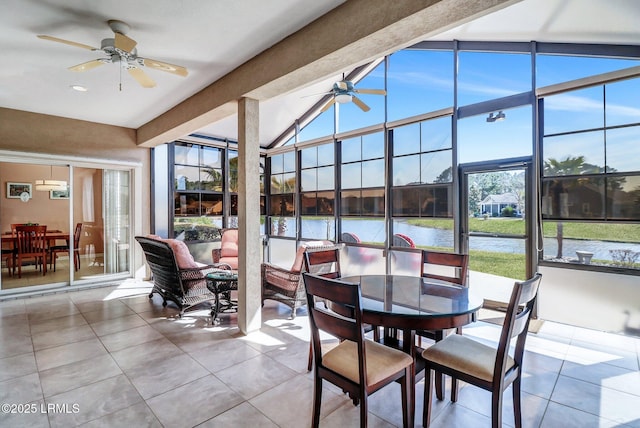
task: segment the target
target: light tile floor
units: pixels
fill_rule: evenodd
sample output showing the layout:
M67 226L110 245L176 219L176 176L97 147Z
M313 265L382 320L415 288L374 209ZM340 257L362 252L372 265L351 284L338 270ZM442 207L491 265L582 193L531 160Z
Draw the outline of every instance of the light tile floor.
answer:
M148 300L149 283L126 281L123 285L0 302L0 427L126 427L309 427L313 386L312 375L306 371L309 335L306 315L301 311L296 319L288 320L289 309L275 302L267 302L263 311L263 329L244 337L236 328L236 315L223 315L220 325L212 326L205 310L189 313L180 320L171 304L164 309L158 296ZM640 427L640 402L639 339L546 322L538 334L529 334L524 366L523 393L523 419L525 427ZM467 384L461 388L457 404L446 401L433 403L433 427L490 427L490 394ZM325 383L321 426L358 427L358 410L341 391ZM394 384L371 396L369 427L401 426L399 386ZM464 334L486 341L497 341L499 326L478 322L464 329ZM416 387L417 402L416 419L420 424L425 385L420 381ZM506 393L504 424L513 425L510 389Z

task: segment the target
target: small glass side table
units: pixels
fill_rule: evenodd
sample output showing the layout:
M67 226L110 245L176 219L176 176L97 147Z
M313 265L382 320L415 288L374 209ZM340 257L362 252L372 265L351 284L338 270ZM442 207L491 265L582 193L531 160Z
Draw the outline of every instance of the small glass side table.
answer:
M231 291L237 290L237 283L238 277L237 272L229 271L216 271L206 275L207 287L216 297L215 306L212 310L212 322L216 324L219 322L218 314L226 312L237 312L237 300L232 300L231 295Z

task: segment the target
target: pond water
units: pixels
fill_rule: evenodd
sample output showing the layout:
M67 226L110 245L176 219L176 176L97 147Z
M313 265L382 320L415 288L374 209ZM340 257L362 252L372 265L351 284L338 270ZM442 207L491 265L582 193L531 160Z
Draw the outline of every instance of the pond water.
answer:
M570 239L563 239L563 256L577 258L576 251L587 251L593 253L593 259L612 260L610 250L628 249L640 253L640 244L600 241L589 241ZM412 225L402 222L394 222L394 232L408 235L419 246L432 246L453 247L453 231L429 228ZM521 239L482 237L471 237L469 244L471 249L483 250L508 253L525 254L525 242ZM343 231L356 234L362 242L384 242L385 236L385 225L383 220L361 220L343 222ZM303 227L303 236L318 238L327 237L327 222L323 220L305 220ZM557 250L557 240L553 238L544 238L544 256L556 256ZM288 230L295 230L295 223L288 225ZM333 234L333 228L330 228L330 234Z

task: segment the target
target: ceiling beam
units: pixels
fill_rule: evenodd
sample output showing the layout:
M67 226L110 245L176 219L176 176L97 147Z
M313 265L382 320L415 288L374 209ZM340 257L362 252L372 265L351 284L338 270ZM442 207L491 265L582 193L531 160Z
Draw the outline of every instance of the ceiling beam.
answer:
M300 88L340 72L347 71L397 50L413 44L429 36L446 30L519 1L514 0L349 0L245 63L183 102L137 129L137 145L151 147L175 140L237 112L236 100L245 97L263 100Z

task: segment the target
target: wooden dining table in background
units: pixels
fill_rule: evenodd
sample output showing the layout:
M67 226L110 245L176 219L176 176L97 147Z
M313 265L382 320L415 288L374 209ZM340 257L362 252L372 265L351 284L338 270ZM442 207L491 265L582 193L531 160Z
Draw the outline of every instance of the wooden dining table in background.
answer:
M55 245L55 241L60 240L65 240L68 246L70 243L70 236L69 232L65 232L58 230L47 230L46 234L46 238L49 242L49 246ZM1 236L1 241L3 249L11 249L16 248L15 242L16 238L12 232L4 232Z
M70 236L69 232L63 232L59 230L50 230L52 231L47 230L46 235L47 239L51 242L57 240L65 240L69 244ZM1 237L1 241L3 244L8 243L13 243L15 240L15 236L13 236L11 232L4 232Z

